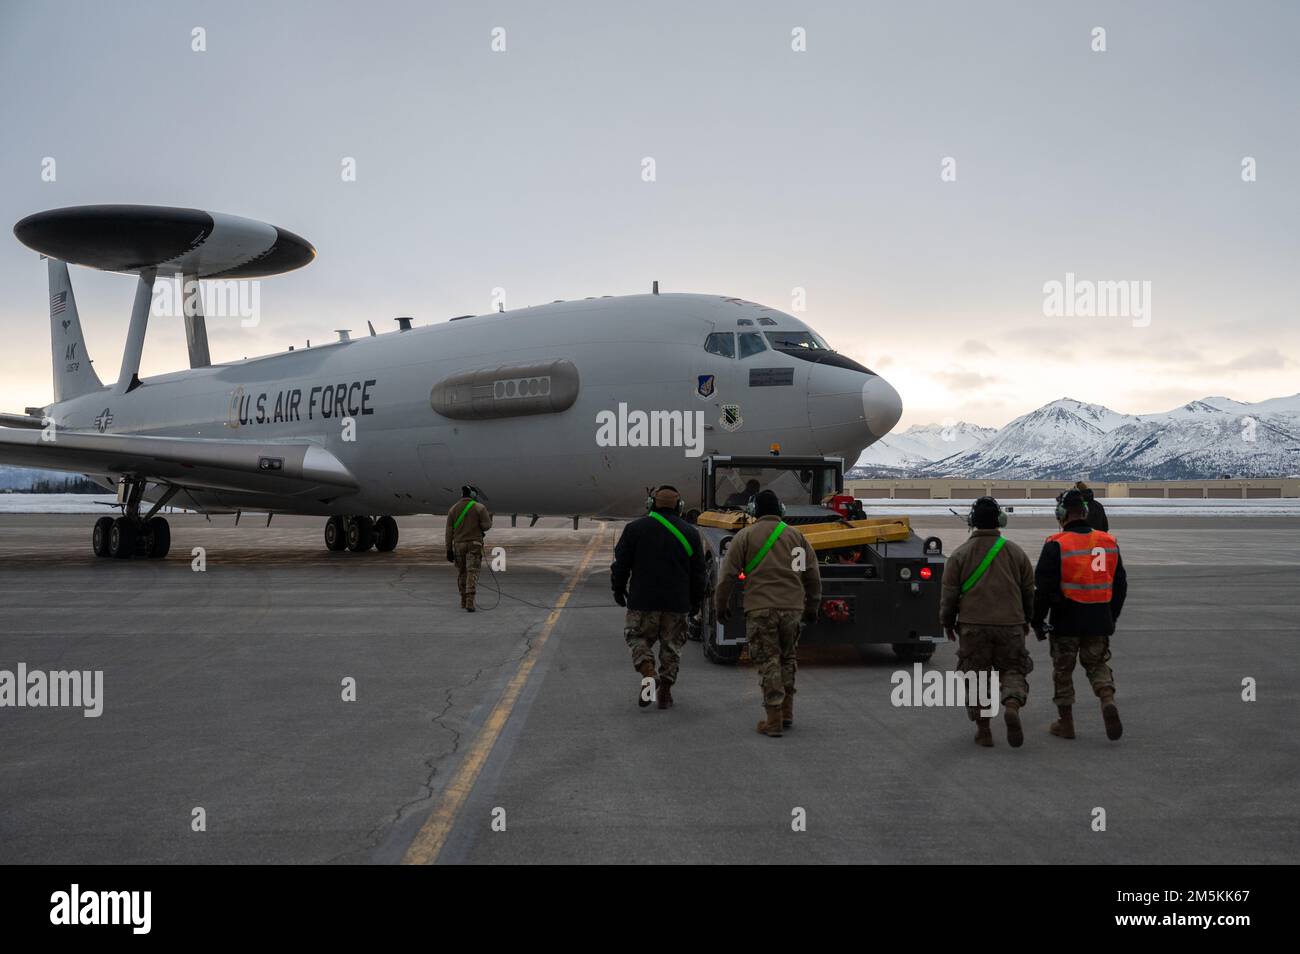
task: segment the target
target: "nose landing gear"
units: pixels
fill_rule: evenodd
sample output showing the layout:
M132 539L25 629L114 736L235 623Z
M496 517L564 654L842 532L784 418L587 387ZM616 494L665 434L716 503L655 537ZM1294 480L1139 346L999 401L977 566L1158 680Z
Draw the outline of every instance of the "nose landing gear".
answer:
M385 515L377 518L366 516L333 516L327 522L324 533L327 550L337 552L345 549L355 553L368 551L373 548L380 552L390 552L396 548L399 537L398 526L393 517Z

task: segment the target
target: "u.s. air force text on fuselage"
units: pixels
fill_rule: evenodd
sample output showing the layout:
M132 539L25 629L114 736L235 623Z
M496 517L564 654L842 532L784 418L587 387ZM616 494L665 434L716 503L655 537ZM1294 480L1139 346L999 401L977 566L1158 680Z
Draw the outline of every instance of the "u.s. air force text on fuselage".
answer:
M314 386L310 388L290 388L274 392L246 393L242 387L236 389L231 395L228 419L229 426L236 427L261 424L351 418L373 415L370 389L377 384L376 378Z

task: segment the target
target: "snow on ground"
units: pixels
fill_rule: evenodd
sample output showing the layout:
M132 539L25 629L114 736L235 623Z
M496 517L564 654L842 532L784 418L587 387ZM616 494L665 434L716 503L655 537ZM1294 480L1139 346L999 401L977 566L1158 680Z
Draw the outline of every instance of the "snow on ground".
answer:
M116 496L112 494L45 494L23 493L0 493L0 513L91 513L107 515L114 513L116 509L102 505L116 503Z
M1129 498L1104 498L1102 502L1108 513L1135 516L1300 516L1300 498L1247 499ZM965 516L974 499L920 499L859 498L869 515L918 514L932 515L946 512L950 508ZM1055 499L1006 498L999 501L1015 514L1032 515L1054 515Z

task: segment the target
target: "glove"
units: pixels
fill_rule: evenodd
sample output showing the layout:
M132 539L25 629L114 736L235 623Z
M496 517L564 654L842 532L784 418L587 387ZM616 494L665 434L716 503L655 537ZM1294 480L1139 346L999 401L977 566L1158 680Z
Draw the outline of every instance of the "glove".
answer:
M948 641L954 642L958 641L957 633L954 627L950 626L945 626L944 629L945 634Z
M1033 626L1034 633L1038 641L1044 641L1047 637L1046 631L1042 624L1038 624Z
M818 618L818 608L814 606L815 607L806 607L802 615L802 621L806 624L812 624L816 622Z
M626 591L618 590L613 593L614 602L621 607L626 607L627 604L626 599Z
M453 548L447 548L446 554L448 562L455 563L455 556Z

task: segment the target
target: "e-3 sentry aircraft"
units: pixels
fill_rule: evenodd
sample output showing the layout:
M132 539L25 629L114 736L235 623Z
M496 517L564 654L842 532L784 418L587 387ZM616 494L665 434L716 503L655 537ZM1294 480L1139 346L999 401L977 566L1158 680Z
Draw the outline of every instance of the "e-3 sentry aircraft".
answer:
M398 540L396 516L445 511L471 483L495 512L619 518L642 512L648 487L673 483L689 499L698 494L702 454L764 454L776 442L784 454L841 456L850 461L893 427L902 412L899 395L882 377L831 349L806 324L777 310L730 297L696 294L609 296L471 316L419 328L400 318L400 330L336 341L228 363L210 363L203 314L185 310L190 369L140 379L140 360L157 279L248 281L302 267L316 255L311 245L291 232L249 219L182 208L110 205L67 208L33 214L15 225L16 238L48 259L54 403L0 416L0 463L83 473L118 491L123 514L96 521L92 542L99 556L166 556L171 532L158 510L169 503L207 513L246 511L325 516L328 548L392 550ZM106 387L89 361L67 264L137 275L137 289L118 380Z

